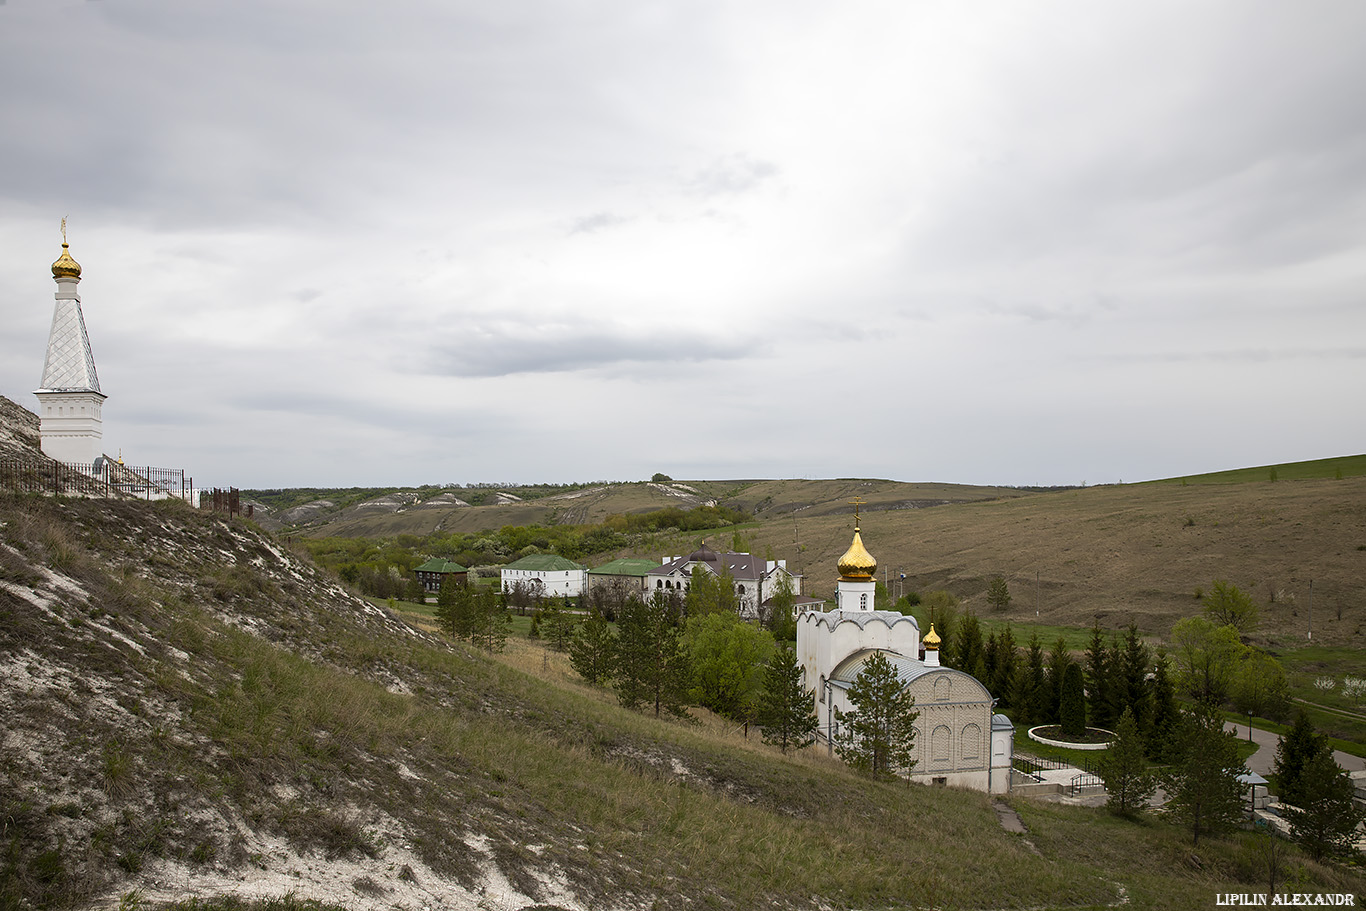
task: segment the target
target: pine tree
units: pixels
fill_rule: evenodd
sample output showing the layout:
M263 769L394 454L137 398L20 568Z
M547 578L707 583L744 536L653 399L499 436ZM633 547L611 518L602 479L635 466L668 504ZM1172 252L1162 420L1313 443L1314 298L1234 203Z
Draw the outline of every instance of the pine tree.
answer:
M1241 817L1243 802L1242 786L1236 779L1243 770L1234 735L1225 730L1221 714L1208 706L1198 706L1189 717L1180 746L1181 757L1165 778L1164 785L1169 797L1168 807L1174 819L1190 828L1195 845L1202 834L1214 834L1235 824Z
M619 703L631 709L643 704L652 705L656 716L665 711L680 717L686 715L685 700L690 674L677 623L676 604L661 593L656 593L648 603L633 598L623 606L618 619L618 656L613 677Z
M1296 719L1290 730L1281 740L1278 746L1273 766L1273 773L1278 783L1278 794L1283 802L1297 806L1303 806L1303 796L1300 789L1301 779L1304 770L1315 756L1329 752L1328 745L1322 736L1317 733L1305 710L1301 709L1297 714Z
M569 646L571 667L592 685L606 683L611 677L616 658L616 637L611 631L604 617L598 611L593 611L585 622L579 625Z
M1019 662L1016 642L1009 624L993 637L996 641L996 656L995 665L987 685L990 692L995 695L1003 708L1017 708L1012 700L1015 679Z
M441 586L438 596L438 605L435 615L443 630L449 635L456 639L472 638L477 618L476 591L457 582L452 575L447 575Z
M779 746L785 754L789 748L800 749L814 742L818 723L812 695L803 684L801 667L792 648L781 647L767 666L764 687L758 703L757 722L762 728L764 742Z
M1031 637L1025 660L1017 672L1013 689L1012 703L1016 708L1018 720L1032 724L1042 724L1047 722L1048 684L1043 649L1038 634L1034 633Z
M1086 687L1088 699L1088 715L1093 726L1109 729L1114 724L1113 707L1113 694L1110 655L1097 620L1092 629L1092 637L1086 653Z
M882 652L874 652L850 686L847 697L853 708L848 712L836 709L835 715L840 729L836 741L836 752L852 766L875 775L888 775L911 768L915 734L914 722L918 716L908 685L899 678L893 665Z
M1086 709L1082 668L1077 664L1073 663L1068 665L1063 677L1059 711L1061 732L1066 735L1076 737L1084 734L1087 726Z
M986 600L994 610L1003 611L1007 609L1012 599L1008 588L1008 584L1004 578L998 575L991 580L987 591Z
M1356 829L1363 819L1364 812L1355 801L1355 788L1348 774L1337 765L1328 749L1323 749L1310 757L1301 770L1297 786L1299 802L1286 810L1292 836L1316 861L1326 856L1344 856L1353 853Z
M511 619L498 592L488 589L476 592L471 600L471 624L470 639L473 644L490 652L501 652L505 646L510 627Z
M980 624L975 614L969 612L959 621L954 651L957 663L956 668L969 674L981 682L986 683L985 651Z
M1115 814L1129 816L1141 811L1156 790L1156 782L1149 771L1143 748L1143 739L1132 709L1126 709L1117 724L1116 737L1098 762L1098 773L1104 781L1108 795L1107 807Z
M1174 758L1182 720L1176 701L1174 685L1171 679L1168 660L1165 652L1159 651L1154 661L1153 677L1151 685L1151 718L1146 737L1147 755L1152 761L1162 763L1169 762Z
M576 615L566 608L556 606L546 619L547 631L546 638L551 647L562 652L568 649L579 621Z
M1049 653L1048 664L1048 692L1044 719L1046 723L1059 723L1062 685L1068 666L1074 663L1066 640L1059 636Z
M1117 696L1116 701L1120 716L1126 710L1132 710L1139 732L1145 738L1152 719L1151 686L1148 677L1151 665L1151 651L1139 635L1136 625L1131 622L1126 631L1122 646L1115 656L1114 688Z

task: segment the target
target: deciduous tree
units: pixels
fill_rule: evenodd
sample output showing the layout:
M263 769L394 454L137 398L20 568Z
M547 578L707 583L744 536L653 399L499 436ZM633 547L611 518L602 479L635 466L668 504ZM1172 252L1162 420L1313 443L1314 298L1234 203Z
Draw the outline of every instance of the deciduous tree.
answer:
M774 650L773 637L769 632L730 613L714 613L703 616L689 617L684 628L683 641L692 671L691 697L694 702L727 717L739 720L746 706L757 693L762 684L764 669Z
M1204 598L1204 613L1217 626L1232 626L1241 637L1256 629L1259 617L1259 609L1252 597L1225 580L1215 580L1212 585L1212 589Z
M1233 698L1235 706L1240 712L1276 719L1283 718L1290 704L1290 695L1286 675L1280 663L1270 655L1257 648L1247 647L1235 672L1233 686Z
M1172 631L1173 656L1176 666L1178 684L1189 697L1198 702L1213 706L1221 705L1229 696L1238 662L1244 649L1234 628L1230 626L1218 626L1205 617L1189 617L1177 622Z

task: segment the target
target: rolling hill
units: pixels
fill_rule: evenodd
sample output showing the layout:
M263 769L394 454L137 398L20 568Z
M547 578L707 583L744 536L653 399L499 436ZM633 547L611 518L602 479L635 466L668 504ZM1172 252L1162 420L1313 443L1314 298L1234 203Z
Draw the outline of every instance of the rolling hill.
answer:
M1187 908L1207 905L1216 892L1248 891L1262 878L1256 838L1204 839L1196 850L1176 827L1126 822L1094 810L1015 799L1027 833L1007 833L985 794L864 779L815 748L786 756L703 712L688 726L626 711L606 691L587 686L543 646L515 642L506 655L491 655L420 632L349 592L253 524L167 503L0 495L0 908L145 906L192 897L315 899L344 908L692 909L699 908ZM1297 890L1361 892L1366 883L1357 871L1319 866L1293 853L1283 863ZM844 517L826 517L832 539Z

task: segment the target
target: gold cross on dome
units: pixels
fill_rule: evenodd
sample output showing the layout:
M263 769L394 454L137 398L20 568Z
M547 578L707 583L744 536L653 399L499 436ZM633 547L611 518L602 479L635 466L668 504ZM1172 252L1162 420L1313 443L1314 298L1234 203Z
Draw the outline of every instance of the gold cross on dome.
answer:
M856 527L859 522L859 506L865 503L865 502L861 496L856 495L848 502L854 506L855 511Z
M61 229L63 237L63 243L67 244L68 241L66 227L66 217L63 217L61 223Z

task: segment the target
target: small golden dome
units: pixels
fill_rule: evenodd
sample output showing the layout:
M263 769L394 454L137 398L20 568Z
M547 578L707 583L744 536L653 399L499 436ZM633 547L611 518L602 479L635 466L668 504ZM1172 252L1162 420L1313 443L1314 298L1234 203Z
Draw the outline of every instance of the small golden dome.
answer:
M922 640L927 650L937 650L941 643L941 637L935 632L933 623L932 622L929 630Z
M856 525L852 543L850 547L837 563L842 579L849 581L866 581L872 579L877 567L877 561L867 550L863 545L859 529Z
M53 263L51 268L54 278L71 277L79 279L81 274L81 267L69 253L69 244L64 242L62 246L63 251L60 257Z

